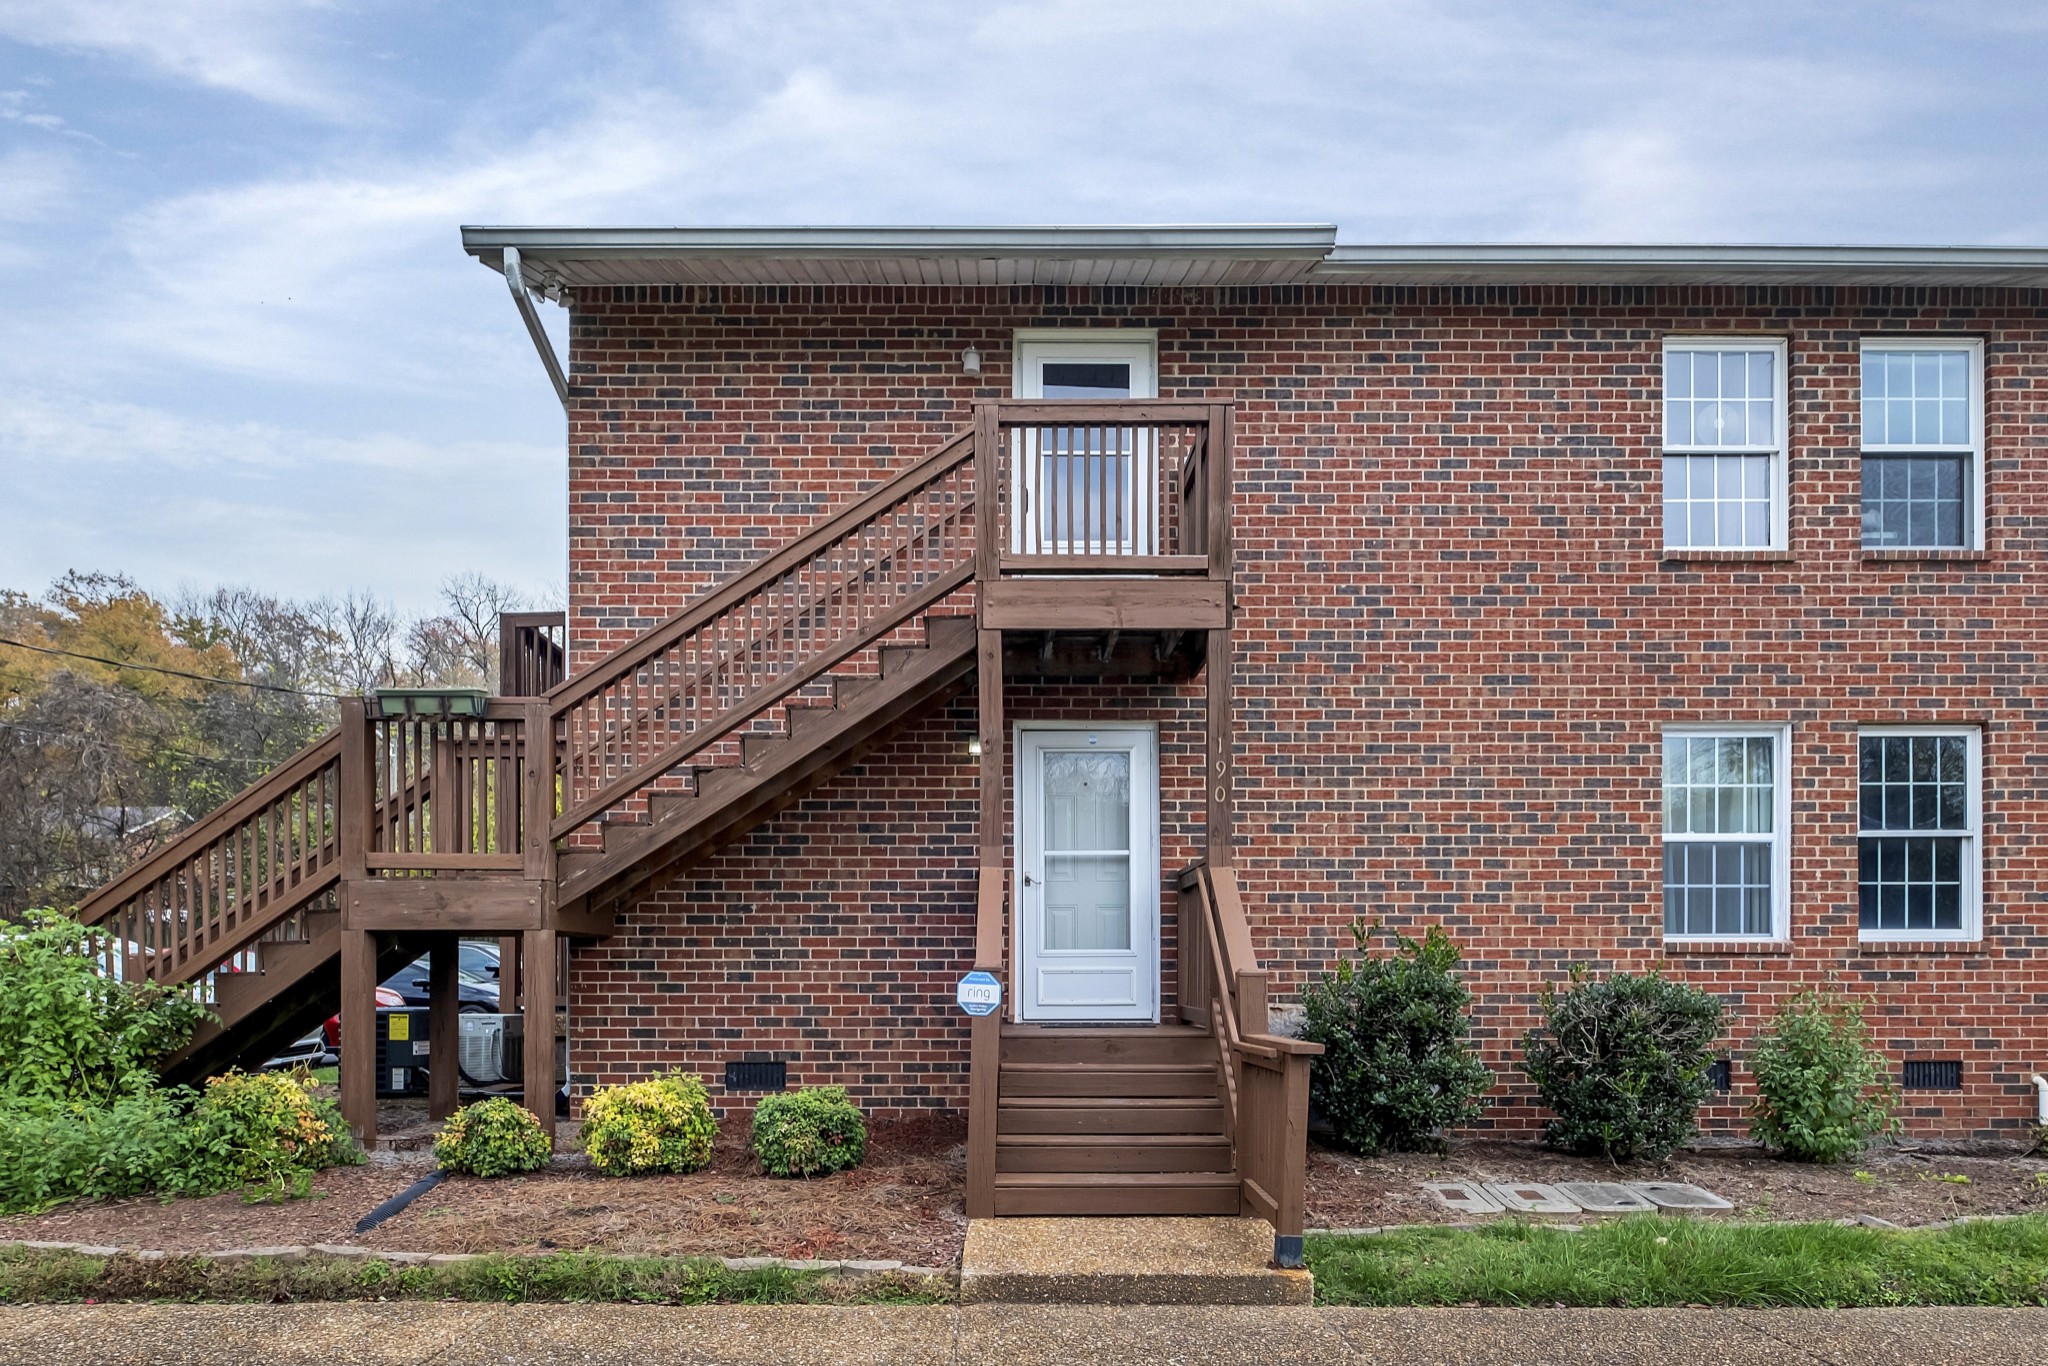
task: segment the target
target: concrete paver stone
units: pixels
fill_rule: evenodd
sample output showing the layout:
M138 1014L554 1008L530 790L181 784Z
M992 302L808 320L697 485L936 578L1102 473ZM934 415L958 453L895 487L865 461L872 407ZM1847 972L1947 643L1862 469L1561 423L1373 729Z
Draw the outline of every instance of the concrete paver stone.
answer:
M961 1261L960 1296L962 1303L1101 1305L1177 1304L1306 1305L1312 1302L1313 1282L1309 1272L1274 1269L1272 1227L1260 1219L1219 1217L1065 1218L976 1219L970 1222Z
M1488 1183L1485 1187L1486 1193L1506 1209L1516 1212L1539 1214L1575 1214L1581 1212L1581 1207L1556 1186L1534 1182Z
M1459 1213L1474 1215L1493 1215L1502 1212L1504 1206L1477 1183L1460 1181L1423 1182L1423 1189L1443 1206Z
M1628 1183L1630 1189L1643 1196L1660 1208L1686 1210L1728 1210L1734 1208L1730 1202L1698 1186L1685 1183L1648 1181Z
M1599 1214L1622 1214L1654 1211L1656 1207L1647 1197L1618 1182L1582 1181L1557 1182L1557 1189L1587 1212Z

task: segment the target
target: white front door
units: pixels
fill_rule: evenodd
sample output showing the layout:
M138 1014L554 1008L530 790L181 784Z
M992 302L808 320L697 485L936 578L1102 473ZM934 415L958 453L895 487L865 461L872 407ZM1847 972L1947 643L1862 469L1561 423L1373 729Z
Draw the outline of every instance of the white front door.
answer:
M1013 432L1012 485L1011 553L1036 555L1124 555L1157 553L1156 456L1151 431L1100 424L1086 426L1027 428ZM1013 397L1029 399L1103 401L1156 397L1156 337L1151 332L1018 332Z
M1017 731L1017 865L1012 885L1017 889L1017 1012L1021 1020L1157 1021L1158 1016L1160 872L1156 734L1150 727L1060 729L1020 726Z

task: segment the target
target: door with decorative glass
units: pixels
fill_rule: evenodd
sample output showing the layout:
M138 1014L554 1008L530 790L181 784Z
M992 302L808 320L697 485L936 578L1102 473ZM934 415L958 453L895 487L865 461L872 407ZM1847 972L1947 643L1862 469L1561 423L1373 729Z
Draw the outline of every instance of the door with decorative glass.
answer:
M1019 726L1017 737L1016 945L1017 1017L1023 1020L1156 1021L1158 1017L1160 874L1159 858L1156 737L1151 728L1054 729Z

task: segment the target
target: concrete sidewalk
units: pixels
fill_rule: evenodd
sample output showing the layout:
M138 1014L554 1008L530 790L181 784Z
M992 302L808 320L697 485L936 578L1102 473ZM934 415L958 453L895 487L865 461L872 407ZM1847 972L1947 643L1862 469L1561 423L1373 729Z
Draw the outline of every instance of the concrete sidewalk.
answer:
M1584 1363L1724 1364L1825 1362L1876 1366L2038 1362L2048 1358L2048 1310L1376 1310L1275 1307L1099 1307L988 1305L958 1307L705 1307L393 1304L265 1306L55 1306L0 1309L0 1362L8 1366L301 1366L652 1366L671 1363L796 1366L848 1363L1020 1366L1060 1363L1149 1366L1153 1363L1391 1363L1418 1366Z

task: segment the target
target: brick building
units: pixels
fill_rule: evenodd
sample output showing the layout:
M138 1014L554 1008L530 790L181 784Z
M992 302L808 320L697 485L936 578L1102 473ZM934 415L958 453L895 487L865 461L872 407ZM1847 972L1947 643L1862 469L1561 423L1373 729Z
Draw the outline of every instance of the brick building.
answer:
M974 404L1044 391L1024 366L1107 364L1117 394L1230 405L1234 419L1236 861L1252 932L1279 998L1348 949L1353 917L1449 926L1465 946L1504 1129L1539 1123L1514 1064L1537 986L1579 965L1666 969L1729 1000L1732 1092L1710 1122L1740 1124L1747 1039L1785 994L1832 981L1873 1000L1882 1045L1900 1061L1960 1062L1906 1096L1915 1132L2012 1136L2034 1116L2033 1074L2048 1060L2048 898L2041 887L2044 781L2041 555L2048 526L2048 299L2034 254L1956 251L1328 249L1309 261L1270 240L1201 252L1162 233L1150 250L1041 244L928 250L830 238L788 245L648 239L584 268L575 236L528 245L526 267L575 284L568 357L571 660L615 647L844 500L973 424ZM671 1059L706 1071L741 1053L781 1055L802 1080L843 1082L878 1109L959 1105L966 1094L965 1039L947 989L972 954L975 768L971 698L920 716L797 805L621 914L618 936L575 949L569 983L575 1073L607 1081ZM1008 684L1014 717L1158 727L1162 990L1173 982L1171 876L1200 846L1198 683L1041 678Z
M1662 968L1727 1000L1729 1088L1706 1125L1740 1129L1754 1032L1789 993L1832 982L1868 1000L1918 1135L2016 1139L2036 1120L2035 1074L2048 1067L2048 669L2039 644L2048 595L2048 251L2030 249L1342 247L1327 227L1119 229L464 229L465 249L505 275L568 412L568 675L523 723L549 727L557 780L533 816L551 835L525 856L527 957L563 963L570 1077L578 1089L680 1064L709 1077L729 1114L763 1085L844 1083L872 1113L970 1109L970 1211L1239 1208L1300 1225L1255 1167L1298 1144L1305 1057L1266 1021L1349 949L1351 921L1446 925L1464 946L1482 1048L1500 1079L1484 1124L1523 1133L1542 1122L1517 1063L1539 990L1574 968ZM414 893L377 880L377 836L351 924L368 934L417 924L374 907ZM953 993L972 967L1002 983L1000 1014L968 1021ZM544 299L570 308L566 363L539 324ZM1209 1171L1209 1195L1166 1188Z

